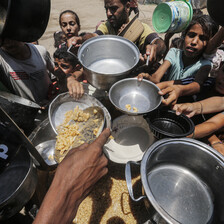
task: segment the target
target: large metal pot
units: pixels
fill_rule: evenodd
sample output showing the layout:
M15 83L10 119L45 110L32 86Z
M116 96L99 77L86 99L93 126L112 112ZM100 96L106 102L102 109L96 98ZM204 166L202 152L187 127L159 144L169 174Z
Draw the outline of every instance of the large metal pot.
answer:
M14 158L10 163L0 174L0 220L4 220L9 218L14 215L21 210L26 203L30 200L35 191L37 183L37 176L36 169L33 165L33 162L27 150L27 149L21 147Z
M151 145L144 155L141 164L141 178L145 195L137 199L134 198L133 192L131 184L130 162L127 163L125 172L127 184L130 196L134 201L138 201L144 198L150 203L156 213L149 217L152 221L152 223L187 224L224 223L224 157L206 144L196 140L184 138L174 139L162 139Z
M128 76L133 68L136 66L139 60L140 53L136 45L130 41L122 37L113 35L102 35L90 39L84 42L79 49L78 54L78 58L82 65L88 82L98 89L103 90L107 90L117 81Z
M0 5L0 37L5 38L21 41L28 42L32 42L37 40L41 37L45 30L47 26L49 18L50 12L50 0L28 0L30 1L24 0L1 0Z

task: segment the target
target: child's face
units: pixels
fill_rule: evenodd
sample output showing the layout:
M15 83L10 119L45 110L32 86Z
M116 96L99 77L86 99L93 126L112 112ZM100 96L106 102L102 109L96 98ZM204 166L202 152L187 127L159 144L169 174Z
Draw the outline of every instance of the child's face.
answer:
M224 95L224 63L219 70L218 69L217 74L215 86L216 91L223 95Z
M77 24L75 15L74 15L70 13L66 13L61 16L61 18L60 23L62 31L63 31L67 38L71 38L73 36L78 36L79 28L78 24Z
M201 26L198 24L194 24L189 30L186 35L184 43L184 54L188 57L194 58L195 57L200 56L203 52L206 46L208 41L208 37L204 33Z
M67 74L72 73L74 72L74 68L73 67L70 63L64 61L64 59L61 59L55 58L54 61L55 66L54 71L57 73L62 73L61 75L65 76L63 75Z

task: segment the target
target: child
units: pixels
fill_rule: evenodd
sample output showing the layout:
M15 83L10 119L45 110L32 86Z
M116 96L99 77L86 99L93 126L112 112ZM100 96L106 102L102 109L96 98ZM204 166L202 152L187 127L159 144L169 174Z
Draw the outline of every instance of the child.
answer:
M155 83L159 83L161 81L179 80L191 76L195 77L195 81L197 81L201 85L207 77L211 68L211 62L208 60L202 58L203 52L205 51L207 44L209 40L212 36L212 27L213 25L209 16L207 15L195 15L191 22L183 34L184 39L183 50L175 48L171 48L165 58L163 63L155 73L151 75L147 74L141 74L137 77L140 79L143 77L146 78Z
M74 98L78 99L83 95L84 91L82 84L79 81L83 73L82 68L78 60L78 59L68 52L67 53L67 48L66 46L62 46L62 47L56 50L53 55L54 59L55 66L54 70L54 74L57 78L57 86L59 89L59 93L65 92L69 90L70 94L73 95Z
M173 108L176 112L177 115L183 113L189 117L192 117L199 114L209 114L213 113L213 115L207 120L195 126L195 130L192 136L188 136L190 137L199 139L204 138L208 138L208 142L210 142L211 146L224 155L224 146L222 142L215 134L219 133L223 131L224 123L224 62L217 72L216 82L213 91L210 92L215 96L197 102L191 103L180 104L176 104Z
M66 43L66 38L63 32L61 31L58 31L54 32L54 46L55 48L59 48L64 44Z
M78 16L74 11L70 10L66 10L62 12L59 17L59 24L61 28L61 29L64 34L66 38L67 39L68 39L74 36L78 36L78 32L79 32L81 27L80 22L80 20Z

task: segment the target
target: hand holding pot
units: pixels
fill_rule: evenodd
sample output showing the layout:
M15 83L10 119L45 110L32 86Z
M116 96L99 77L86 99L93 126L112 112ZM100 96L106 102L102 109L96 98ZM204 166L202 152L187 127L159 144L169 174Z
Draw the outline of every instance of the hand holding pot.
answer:
M107 173L108 169L106 168L107 164L107 160L103 153L103 146L106 142L110 134L109 129L105 129L97 139L93 143L89 145L85 143L79 147L70 150L64 159L57 168L55 176L50 188L43 202L35 220L34 223L49 223L71 223L76 214L79 205L82 201L88 194L91 190L94 184L103 176Z
M157 84L157 85L160 89L160 91L158 93L163 96L168 95L168 97L167 98L162 100L162 103L167 106L170 105L175 105L178 99L181 94L181 90L179 86L180 85L175 85L174 86L173 81L165 81L167 82L162 82Z

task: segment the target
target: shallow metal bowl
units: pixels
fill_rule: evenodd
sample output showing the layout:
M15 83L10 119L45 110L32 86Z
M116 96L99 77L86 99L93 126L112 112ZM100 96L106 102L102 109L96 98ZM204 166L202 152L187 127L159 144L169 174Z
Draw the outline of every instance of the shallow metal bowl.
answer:
M111 119L110 115L108 111L99 100L85 93L80 99L76 100L72 97L70 96L68 92L60 94L51 102L48 112L48 117L51 125L55 133L56 134L57 134L57 130L56 129L58 125L62 124L65 117L64 116L67 111L72 110L77 106L82 110L88 107L94 106L98 106L102 108L104 112L105 122L104 128L105 127L109 127L110 129L111 123Z
M147 113L157 108L161 103L162 97L158 94L159 88L153 83L149 81L143 79L142 81L138 81L137 78L126 78L128 79L124 79L117 82L110 88L109 93L109 98L111 102L116 108L124 113L134 115ZM126 108L128 104L131 106L131 109L129 110ZM137 108L138 112L134 112L133 107Z
M79 49L78 54L78 58L82 65L88 82L98 89L105 90L109 90L112 84L119 80L128 76L130 72L137 64L139 60L140 53L136 45L127 39L119 36L111 35L104 35L92 38L84 42Z
M55 149L56 139L52 139L54 140L49 140L41 143L39 144L35 147L40 154L43 158L45 162L49 165L53 165L57 164L57 163L54 158L54 153Z

